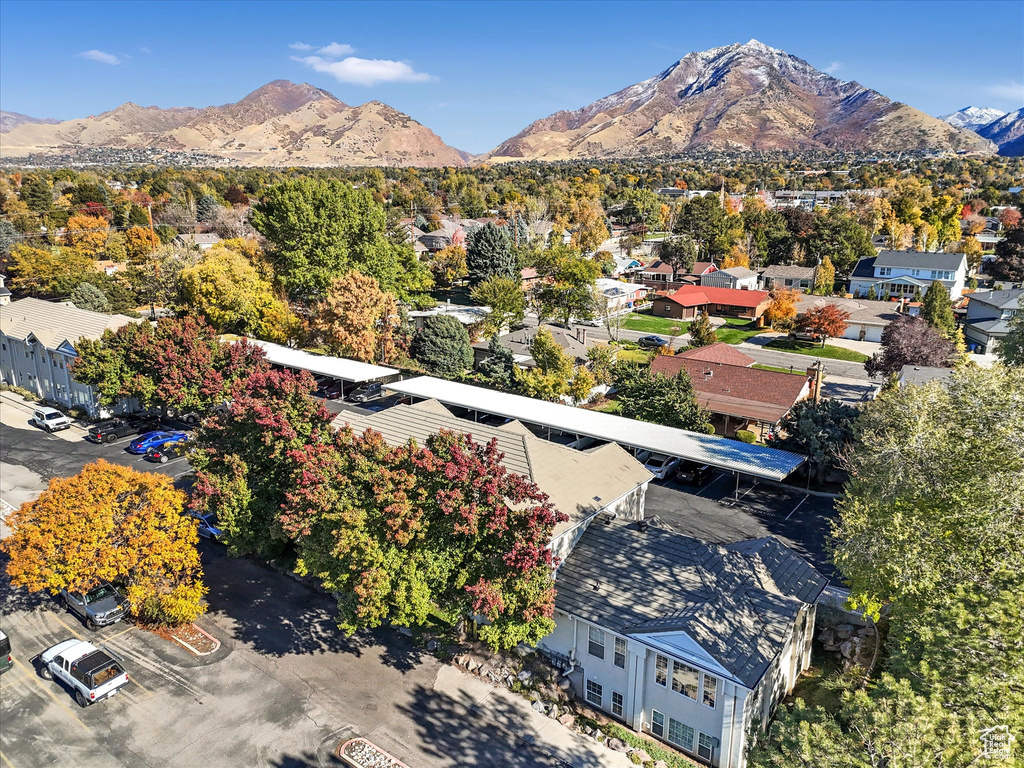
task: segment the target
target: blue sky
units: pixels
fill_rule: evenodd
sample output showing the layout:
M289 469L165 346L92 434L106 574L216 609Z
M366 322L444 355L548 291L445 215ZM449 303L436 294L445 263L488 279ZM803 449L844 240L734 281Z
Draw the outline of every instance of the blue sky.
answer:
M159 106L204 106L235 101L271 79L313 83L352 105L378 99L413 116L455 147L474 152L485 152L537 119L560 109L573 109L660 72L688 52L755 39L800 57L841 79L853 80L936 116L970 104L1012 110L1024 104L1024 3L1018 2L705 2L289 2L29 2L5 0L0 4L0 107L39 117L66 119L101 113L126 101Z

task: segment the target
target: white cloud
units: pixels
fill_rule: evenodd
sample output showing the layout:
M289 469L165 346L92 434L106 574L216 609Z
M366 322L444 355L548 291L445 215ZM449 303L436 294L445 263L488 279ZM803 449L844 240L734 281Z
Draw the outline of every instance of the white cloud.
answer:
M295 50L304 51L309 51L313 49L313 46L309 44L301 42L296 42L289 45L289 47Z
M438 79L430 74L415 71L408 63L399 61L360 58L351 56L337 61L332 61L316 55L301 57L290 57L295 61L305 64L315 71L331 75L340 82L369 86L382 82L428 82Z
M832 74L841 69L843 63L836 61L832 61L828 66L823 69L825 73Z
M1017 104L1024 103L1024 84L1013 81L1009 81L988 86L983 89L989 94L997 98Z
M146 47L143 47L139 49L141 53L147 54L152 53L150 49Z
M317 54L327 58L334 59L354 53L356 49L350 45L333 42L317 50Z
M116 65L120 64L120 60L115 55L98 50L94 49L82 52L76 56L110 65Z

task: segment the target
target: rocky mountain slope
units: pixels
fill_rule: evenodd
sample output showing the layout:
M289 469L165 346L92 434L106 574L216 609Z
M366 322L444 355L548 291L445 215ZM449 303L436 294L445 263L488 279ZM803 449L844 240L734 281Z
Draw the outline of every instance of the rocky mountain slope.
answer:
M37 118L15 112L0 110L0 133L5 133L22 124L56 124L60 122L59 120L47 118Z
M375 100L353 108L327 92L309 85L277 80L257 89L236 103L199 109L190 107L174 108L143 107L130 102L97 116L47 125L35 123L15 126L0 143L0 157L21 157L32 154L65 154L78 148L106 147L131 149L151 147L182 152L194 151L220 156L240 165L281 166L302 165L465 166L462 155L419 122Z
M1024 135L1024 108L1002 116L985 125L975 129L979 135L994 142L999 148L999 154L1007 156L1021 156L1024 152L1024 143L1022 139Z
M993 108L969 106L956 111L938 118L956 127L974 131L983 126L1003 116L1002 110Z
M535 159L544 160L669 155L699 150L805 150L820 149L878 151L930 149L992 152L995 148L986 140L852 82L844 82L819 71L795 56L753 40L689 54L655 77L626 88L575 111L562 111L537 121L481 158L495 162Z

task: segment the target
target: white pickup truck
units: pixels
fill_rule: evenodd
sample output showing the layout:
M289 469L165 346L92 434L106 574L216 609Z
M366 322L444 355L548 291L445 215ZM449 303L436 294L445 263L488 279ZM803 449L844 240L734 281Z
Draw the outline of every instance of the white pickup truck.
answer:
M74 639L67 639L49 648L39 655L39 674L45 679L51 680L55 677L70 686L79 705L84 707L115 694L129 682L128 675L117 659L90 643Z

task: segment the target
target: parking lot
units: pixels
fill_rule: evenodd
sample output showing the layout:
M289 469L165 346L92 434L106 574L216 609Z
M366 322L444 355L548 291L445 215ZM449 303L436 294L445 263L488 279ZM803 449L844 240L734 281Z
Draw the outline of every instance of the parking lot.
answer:
M656 517L677 532L718 543L775 535L804 557L830 579L837 576L827 552L827 537L835 511L834 500L741 477L738 493L735 478L731 473L716 472L712 480L700 487L685 486L674 482L653 481L647 492L646 513L648 518Z

